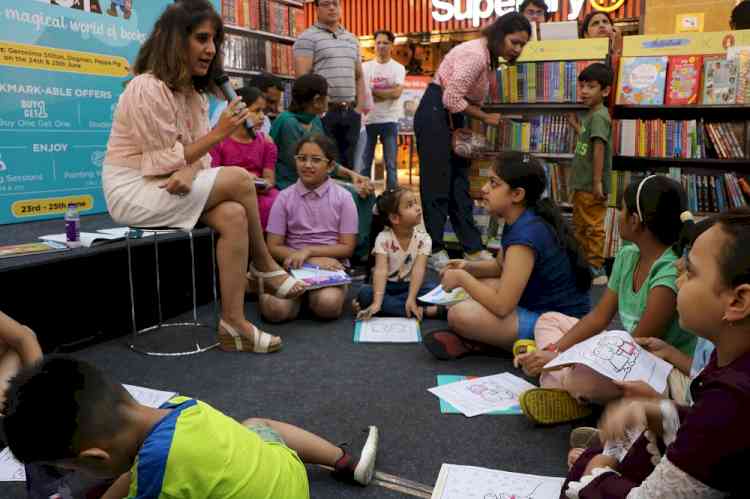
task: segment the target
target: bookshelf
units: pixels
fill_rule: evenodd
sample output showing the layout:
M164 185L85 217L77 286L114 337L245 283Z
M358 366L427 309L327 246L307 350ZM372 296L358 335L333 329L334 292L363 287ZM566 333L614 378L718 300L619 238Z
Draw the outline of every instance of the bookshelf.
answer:
M483 131L495 150L487 157L492 158L506 151L526 152L542 160L548 173L549 193L561 206L569 206L570 197L568 191L568 165L574 157L575 134L567 121L566 114L586 112L587 107L578 101L578 89L577 78L580 71L590 63L604 61L608 55L609 45L606 39L585 39L581 40L563 40L533 41L528 43L515 65L499 68L490 101L483 106L483 111L502 114L507 121L494 130L476 123L477 131ZM471 176L472 195L476 196L483 179ZM481 173L487 169L481 168L472 168L472 174Z
M249 84L246 80L263 73L269 73L283 80L285 89L283 101L284 106L288 105L291 95L291 86L294 79L293 54L292 47L296 40L296 35L305 28L304 3L298 0L221 0L221 11L226 33L224 48L224 70L231 77L233 86L241 86Z
M750 107L749 103L705 104L707 59L727 58L727 40L732 40L736 46L750 46L750 31L625 37L618 86L618 103L612 111L615 124L613 167L608 217L605 224L606 232L605 257L614 257L622 244L617 229L617 214L623 189L630 183L650 174L663 173L682 183L688 198L689 209L698 215L706 216L731 207L746 205L750 195L746 176L750 174ZM631 80L627 70L629 59L633 65L648 58L667 62L667 79L653 83L655 89L662 87L664 102L669 102L666 97L669 92L678 89L692 91L685 94L692 96L682 101L695 103L674 105L651 103L647 105L621 104L622 91ZM682 74L676 84L671 80L671 71L691 55L697 60L694 73ZM630 145L623 152L625 142ZM711 80L718 87L720 82Z

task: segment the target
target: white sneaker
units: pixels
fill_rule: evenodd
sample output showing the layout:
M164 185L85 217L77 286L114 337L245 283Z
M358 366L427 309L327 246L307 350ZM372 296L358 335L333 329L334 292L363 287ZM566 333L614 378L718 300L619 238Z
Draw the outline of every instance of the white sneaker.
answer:
M354 472L354 480L363 485L369 484L374 474L379 440L379 432L377 426L369 426L368 436L364 445L361 450L359 459Z
M482 250L472 253L464 253L464 259L468 261L485 261L494 260L495 256L490 252L486 250Z
M446 250L441 250L434 253L428 258L428 267L433 270L440 272L447 264L450 258Z

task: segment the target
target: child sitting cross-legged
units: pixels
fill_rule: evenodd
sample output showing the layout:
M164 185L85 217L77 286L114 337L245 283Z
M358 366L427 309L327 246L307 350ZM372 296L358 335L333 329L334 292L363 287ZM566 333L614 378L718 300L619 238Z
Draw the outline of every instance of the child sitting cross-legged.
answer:
M268 420L252 419L240 423L203 402L187 397L175 397L157 409L141 405L130 396L123 386L109 379L93 365L70 358L51 357L23 371L11 381L3 425L10 450L21 463L42 463L86 472L101 479L117 478L102 498L107 499L130 497L134 498L269 499L306 499L310 497L305 463L332 466L335 478L364 485L370 482L374 469L378 439L377 427L371 426L360 459L314 434L288 424ZM54 417L50 417L50 408L54 408Z
M686 210L686 194L679 183L665 176L653 175L628 186L623 195L623 205L618 222L621 238L629 242L617 254L608 287L594 309L581 320L558 313L548 313L541 316L535 328L536 351L519 355L514 361L530 376L540 376L541 388L527 391L521 398L521 406L527 416L535 422L547 424L562 422L586 416L591 412L586 402L603 404L623 396L623 387L583 365L542 373L543 366L557 355L557 351L563 351L604 331L618 312L624 328L635 338L659 337L689 356L693 354L696 337L680 327L676 309L677 280L678 270L675 263L682 256L681 237L692 225L692 218ZM681 216L688 222L685 228Z
M366 320L376 315L396 317L414 317L421 320L424 314L429 317L435 317L440 313L445 314L445 307L429 306L425 309L417 303L417 297L431 291L437 284L423 282L428 258L431 254L431 240L429 235L416 227L421 223L422 215L420 204L415 194L407 189L393 188L384 192L376 201L370 241L372 241L371 255L374 259L373 285L363 285L352 305L358 320Z
M327 270L343 270L345 264L352 255L357 244L358 224L357 209L349 193L330 178L329 174L335 167L335 145L323 135L314 134L303 137L297 144L295 158L298 176L296 183L281 192L272 207L267 228L267 241L270 254L287 269L299 269L306 263ZM333 286L307 291L309 308L316 317L328 320L336 319L341 316L348 286ZM302 299L284 299L264 293L262 280L260 286L260 310L266 320L277 322L292 320L298 316Z
M560 497L574 499L642 499L651 498L674 499L681 498L702 499L747 496L746 468L750 455L750 434L747 430L747 416L750 412L750 252L750 209L743 208L730 210L715 217L715 224L697 238L687 254L682 272L677 282L677 304L680 326L713 343L715 348L707 364L689 386L693 405L688 407L666 399L625 399L609 406L599 426L607 453L599 446L586 450L569 472Z
M504 219L505 225L502 236L502 249L495 260L482 262L451 260L441 274L441 285L447 292L461 286L471 298L450 307L448 311L449 330L440 330L426 333L423 344L436 358L444 360L455 359L469 355L492 355L510 350L517 339L532 339L536 322L543 313L553 311L579 317L590 311L591 271L559 210L551 199L542 197L547 185L545 170L533 156L520 153L505 153L497 159L490 172L489 180L482 190L484 204L491 215Z

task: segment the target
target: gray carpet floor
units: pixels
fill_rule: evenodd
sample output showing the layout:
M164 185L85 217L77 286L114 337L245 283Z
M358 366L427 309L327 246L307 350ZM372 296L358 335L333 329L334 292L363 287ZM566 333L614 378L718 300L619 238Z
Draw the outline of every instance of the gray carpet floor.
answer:
M512 367L511 358L473 357L454 362L441 362L434 359L421 344L391 345L354 344L352 340L353 320L350 310L339 321L320 322L305 317L284 325L264 324L265 330L282 336L285 343L282 351L273 355L231 354L213 351L193 357L172 359L146 357L129 350L123 338L75 352L75 356L95 363L120 382L174 391L203 400L237 419L255 416L277 419L298 425L340 443L352 440L368 425L378 425L381 437L377 470L433 486L442 463L473 465L524 473L563 476L571 424L548 428L535 427L524 416L483 416L441 415L437 398L426 390L436 384L436 374L487 375L508 371L521 375ZM325 499L357 497L368 498L409 497L380 487L357 488L336 482L324 470L309 468L312 498ZM25 497L23 484L0 484L0 497L11 499ZM248 318L258 320L256 303L247 302ZM423 331L444 325L436 321L426 321L422 326ZM595 303L601 293L600 287L591 292ZM211 307L203 307L203 316L210 315Z

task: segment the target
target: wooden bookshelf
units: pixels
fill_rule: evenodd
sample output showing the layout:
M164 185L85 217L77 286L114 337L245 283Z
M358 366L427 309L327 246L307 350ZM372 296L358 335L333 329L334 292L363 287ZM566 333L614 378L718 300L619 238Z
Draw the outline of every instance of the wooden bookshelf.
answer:
M520 103L489 103L482 106L483 110L493 112L513 112L525 114L542 113L546 113L558 111L561 112L575 112L584 111L588 109L586 105L579 103Z
M295 76L277 74L256 70L246 70L226 67L224 70L228 75L237 76L256 76L262 74L272 74L278 78L292 81L295 80Z
M661 170L671 167L710 170L714 173L732 171L746 174L750 172L750 159L718 159L714 158L694 159L670 158L644 157L637 157L617 155L613 157L613 169L617 170L634 171Z
M282 43L293 44L296 40L296 38L253 29L236 26L228 24L225 24L225 28L228 32L238 34L251 35Z
M747 120L750 115L750 106L744 105L680 105L672 106L664 105L658 106L616 105L613 114L613 119L655 119L686 120L702 118L706 120L737 121Z

